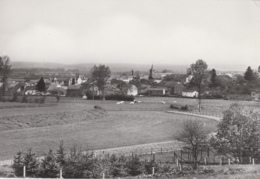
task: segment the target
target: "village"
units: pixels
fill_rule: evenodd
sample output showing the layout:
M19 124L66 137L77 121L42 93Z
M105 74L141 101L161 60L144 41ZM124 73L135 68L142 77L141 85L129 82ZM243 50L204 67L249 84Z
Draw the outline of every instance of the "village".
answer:
M160 72L154 70L152 65L150 69L142 73L132 71L113 74L107 79L105 86L104 95L116 95L114 94L133 96L166 96L181 97L198 98L198 92L196 88L188 85L192 79L192 75L174 73L169 70L164 70ZM5 94L10 96L17 95L38 95L57 96L55 95L70 97L81 97L85 99L101 95L102 91L98 87L90 75L83 75L79 74L78 70L73 70L66 74L62 74L53 72L47 73L42 73L38 70L36 74L31 77L26 76L26 74L18 74L19 69L13 69L16 73L9 78L6 87ZM218 80L223 82L222 86L228 83L236 83L237 78L242 77L241 73L228 72L224 73L220 71L217 75ZM45 90L41 91L37 90L36 86L40 79L37 79L37 76L44 75ZM253 97L257 96L256 101L258 97L253 91L252 96ZM210 90L205 92L208 94L213 90ZM0 88L2 84L0 83Z

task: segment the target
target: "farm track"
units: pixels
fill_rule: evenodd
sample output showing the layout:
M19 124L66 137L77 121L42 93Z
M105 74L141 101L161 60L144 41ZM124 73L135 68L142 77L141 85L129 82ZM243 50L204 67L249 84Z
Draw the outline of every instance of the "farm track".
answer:
M204 115L192 113L185 112L175 111L168 111L166 112L173 113L183 115L191 116L204 118L208 119L212 119L218 121L222 120L221 119L221 117L214 116Z

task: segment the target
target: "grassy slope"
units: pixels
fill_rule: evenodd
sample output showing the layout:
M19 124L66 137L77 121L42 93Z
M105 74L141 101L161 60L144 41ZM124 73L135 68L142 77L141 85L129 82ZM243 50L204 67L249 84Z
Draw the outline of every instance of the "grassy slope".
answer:
M64 140L69 147L75 143L82 146L83 148L87 147L89 149L98 149L147 143L171 140L173 139L173 135L178 131L179 123L186 118L185 116L156 111L149 112L131 111L109 111L107 117L103 117L99 119L91 119L80 122L53 126L16 130L0 131L0 144L1 148L0 155L0 160L9 159L19 150L31 146L38 152L41 154L51 148L56 148L60 140ZM210 127L214 128L216 122L214 121L203 119Z
M76 99L62 98L60 103L56 104L55 98L47 98L46 103L53 106L47 107L38 107L28 108L0 109L0 144L1 148L0 153L0 160L9 159L19 150L31 146L39 153L46 151L50 148L55 148L60 140L64 140L67 145L69 146L75 143L91 149L96 149L130 145L171 140L178 129L179 125L179 121L190 117L186 117L182 115L172 114L162 112L169 110L169 105L176 101L176 104L184 105L187 104L192 107L196 107L197 100L193 99L154 97L141 97L137 99L143 102L139 104L131 105L127 102L123 105L116 105L116 101L87 101ZM221 113L220 111L228 107L234 101L214 100L203 100L204 110L207 113L209 110ZM102 115L93 113L93 105L99 105L108 111L107 115ZM0 103L0 106L16 106L20 103ZM245 105L254 106L260 105L254 102L240 102ZM212 126L216 126L216 121L202 119ZM160 101L166 101L165 105L161 104Z

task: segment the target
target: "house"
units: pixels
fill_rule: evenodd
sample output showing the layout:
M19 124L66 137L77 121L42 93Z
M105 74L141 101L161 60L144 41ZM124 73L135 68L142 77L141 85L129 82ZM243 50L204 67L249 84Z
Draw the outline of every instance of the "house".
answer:
M9 84L8 87L8 94L10 95L14 95L16 93L21 93L24 89L24 85L26 85L22 82L13 82Z
M147 91L148 95L151 96L161 96L166 94L167 90L167 88L149 88Z
M177 82L174 87L173 92L173 94L176 94L181 95L183 90L184 90L185 87L179 82Z
M37 91L35 88L35 86L26 86L23 92L25 95L35 95Z
M83 93L82 86L80 85L72 85L68 87L66 96L71 97L80 97L84 95Z
M131 75L130 77L126 76L122 76L122 77L116 79L119 80L123 81L128 84L132 79L133 81L133 77Z
M185 84L190 83L191 79L192 81L193 75L188 75L190 76L186 77L185 82Z
M127 96L128 95L136 96L138 94L138 90L136 86L134 85L132 85L128 88L127 92Z
M160 83L163 79L161 74L160 73L157 73L153 74L153 81L156 83Z
M48 87L47 92L53 95L59 94L63 96L63 95L65 96L67 92L67 88L66 86L62 86L56 83L53 83Z
M198 92L196 91L183 91L182 94L183 97L188 97L193 98L198 97Z
M168 90L169 92L169 93L173 95L173 94L176 95L181 95L181 94L185 87L179 82L174 82L170 81L172 82L167 82L163 84L161 84L161 86L166 87L170 90Z
M256 101L260 100L260 92L251 92L251 98Z

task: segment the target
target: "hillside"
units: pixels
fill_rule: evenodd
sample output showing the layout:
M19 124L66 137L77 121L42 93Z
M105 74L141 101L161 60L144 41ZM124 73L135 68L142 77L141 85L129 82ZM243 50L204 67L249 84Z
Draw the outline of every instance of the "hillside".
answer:
M80 71L90 71L90 70L95 64L93 63L70 64L48 63L50 62L34 62L18 61L14 61L10 64L12 64L12 68L56 68L73 69L77 69ZM107 64L110 68L112 72L122 72L129 71L129 73L132 69L135 71L146 71L148 72L151 67L152 64L134 64L114 63L107 63ZM186 73L187 66L185 65L170 65L154 64L154 69L157 71L161 71L165 69L174 71L176 73Z

